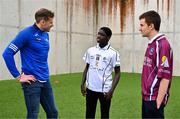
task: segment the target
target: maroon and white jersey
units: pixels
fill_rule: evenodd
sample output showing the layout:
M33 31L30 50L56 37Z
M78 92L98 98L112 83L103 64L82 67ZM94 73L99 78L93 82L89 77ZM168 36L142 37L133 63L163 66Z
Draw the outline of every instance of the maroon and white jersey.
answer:
M160 82L162 78L164 78L171 81L170 82L171 84L173 65L173 53L169 43L166 38L165 35L161 34L157 34L156 36L149 41L148 46L146 50L143 67L142 72L142 80L141 84L142 88L142 96L143 100L147 101L156 100L158 93ZM167 92L164 98L163 102L166 103L169 96L169 92L170 84Z

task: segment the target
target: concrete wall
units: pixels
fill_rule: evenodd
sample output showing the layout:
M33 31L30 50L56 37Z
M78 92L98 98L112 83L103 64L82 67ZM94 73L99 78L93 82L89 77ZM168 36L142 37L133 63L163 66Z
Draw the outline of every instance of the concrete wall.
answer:
M144 54L148 40L146 38L142 38L138 30L139 26L139 22L138 18L140 14L148 10L154 9L158 11L162 17L161 32L166 34L174 50L174 75L180 75L180 71L178 69L180 68L180 64L178 52L180 44L178 40L180 37L180 24L177 22L180 21L180 15L178 13L180 2L179 0L109 0L0 0L0 54L2 54L3 50L17 33L20 30L28 26L33 24L34 20L34 15L35 11L42 7L44 7L53 10L55 13L55 20L54 27L50 33L50 42L51 46L49 56L49 62L50 70L51 74L57 74L77 72L82 72L84 67L84 63L82 57L87 48L96 44L96 33L101 26L108 26L112 28L113 34L111 41L112 46L120 52L121 60L121 68L123 72L141 72ZM1 55L0 56L0 79L7 79L12 78L7 69L5 65ZM20 59L18 54L15 57L17 64L17 66L20 70Z

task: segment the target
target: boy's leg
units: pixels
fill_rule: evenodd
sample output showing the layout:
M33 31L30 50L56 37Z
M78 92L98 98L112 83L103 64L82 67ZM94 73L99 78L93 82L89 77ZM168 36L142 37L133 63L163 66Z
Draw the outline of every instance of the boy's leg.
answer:
M96 108L98 97L98 93L90 90L88 89L87 88L86 101L86 118L88 119L89 118L94 119L95 118Z

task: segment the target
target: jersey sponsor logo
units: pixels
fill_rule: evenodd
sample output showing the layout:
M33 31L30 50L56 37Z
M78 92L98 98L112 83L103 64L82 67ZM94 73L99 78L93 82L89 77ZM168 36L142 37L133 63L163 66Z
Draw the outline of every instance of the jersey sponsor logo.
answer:
M161 66L165 67L169 67L169 65L168 60L166 56L162 56L162 62Z
M104 68L103 67L99 68L95 66L95 67L92 65L90 65L90 69L93 69L99 71L104 71Z
M90 55L90 59L94 59L94 58L93 54L91 57Z
M103 62L107 62L107 58L105 57L103 57Z
M149 66L147 67L152 67L152 59L148 57L145 57L144 60L144 65Z
M157 71L160 72L169 74L172 73L168 70L165 70L161 68Z

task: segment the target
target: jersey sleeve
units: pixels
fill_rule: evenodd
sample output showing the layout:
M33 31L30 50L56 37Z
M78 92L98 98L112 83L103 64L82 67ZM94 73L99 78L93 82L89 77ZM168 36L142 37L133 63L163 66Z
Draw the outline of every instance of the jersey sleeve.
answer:
M173 59L173 52L168 42L165 40L166 41L162 41L160 42L159 53L159 58L158 73L158 78L161 78L170 79L168 80L172 79L172 75Z
M116 52L113 56L113 60L112 58L113 62L113 67L121 66L120 65L120 56L118 52L116 50Z
M86 62L84 63L90 64L90 57L89 50L87 50L84 55L83 58L83 60Z
M7 67L10 72L14 78L16 78L20 75L19 71L18 71L15 63L14 56L22 47L23 49L23 47L27 41L26 40L24 32L20 32L10 43L6 48L3 53L3 57Z

